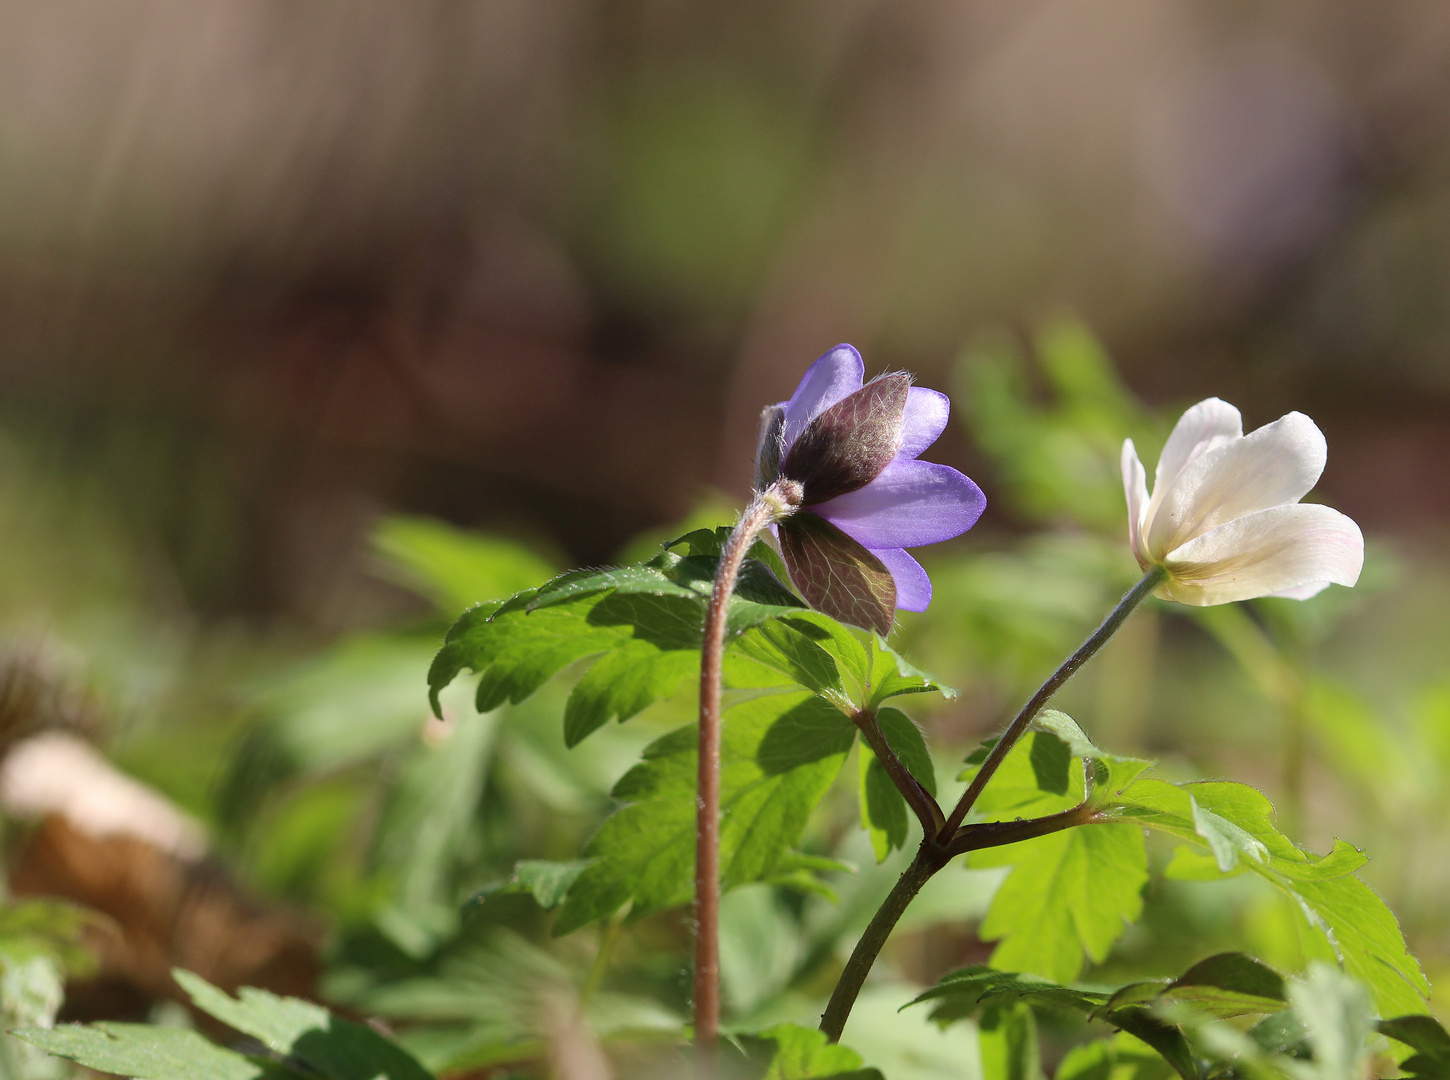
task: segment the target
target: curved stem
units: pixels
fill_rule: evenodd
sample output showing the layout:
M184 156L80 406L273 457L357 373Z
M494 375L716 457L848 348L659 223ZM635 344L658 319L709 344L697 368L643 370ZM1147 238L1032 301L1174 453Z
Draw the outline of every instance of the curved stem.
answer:
M1057 814L1032 819L973 824L963 828L945 849L937 845L933 836L925 839L915 859L902 875L858 941L836 986L821 1021L820 1028L832 1042L838 1041L864 981L890 934L910 903L928 880L954 857L963 853L1016 843L1083 825L1092 824L1096 819L1087 801Z
M916 815L922 826L924 837L934 837L944 824L944 814L936 800L906 768L887 741L874 710L862 710L853 714L852 718L867 744L895 786Z
M735 526L722 550L705 616L702 645L698 745L695 905L696 939L694 981L694 1034L696 1050L696 1076L701 1080L712 1080L716 1071L716 1047L719 1031L719 819L720 813L721 681L729 602L750 545L766 525L791 513L800 500L799 484L779 480L754 498Z
M912 862L900 877L858 941L835 987L818 1027L832 1043L838 1041L860 990L887 939L911 901L930 878L945 865L949 857L934 846L931 837L926 837Z
M1071 656L1067 658L1023 707L994 746L938 834L939 843L949 844L984 788L1007 755L1051 697L1094 655L1102 648L1132 612L1166 577L1166 570L1161 566L1154 566L1127 592L1099 626Z
M1166 571L1160 566L1149 569L1078 649L1064 661L1020 711L989 754L951 814L933 833L928 831L917 854L872 919L849 958L822 1017L820 1028L833 1042L838 1040L863 983L895 925L924 884L955 856L970 851L1006 845L1096 821L1087 801L1066 811L1036 819L981 823L962 827L962 823L997 768L1052 696L1108 641L1136 607L1166 578ZM905 773L874 723L866 724L860 714L855 719L875 751L872 732L886 748L877 755L924 824L931 811L910 795L910 773L900 779L891 771L888 760Z

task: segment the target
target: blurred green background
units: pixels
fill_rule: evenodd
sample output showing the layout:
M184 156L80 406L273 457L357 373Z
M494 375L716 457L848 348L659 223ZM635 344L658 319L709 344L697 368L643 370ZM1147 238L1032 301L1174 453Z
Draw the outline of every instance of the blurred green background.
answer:
M634 2L96 4L8 0L0 5L0 576L1 709L11 738L39 727L75 729L204 823L215 855L249 897L302 914L330 999L395 1021L437 1065L476 1066L548 1028L510 989L524 971L598 995L598 1033L655 1028L683 1007L684 916L631 928L602 984L588 972L594 941L556 943L512 909L505 938L459 918L459 902L529 858L570 859L610 804L606 793L646 741L690 712L681 699L570 753L561 746L557 693L479 720L458 696L444 722L428 721L422 674L446 624L468 603L529 586L561 567L631 558L691 523L726 523L747 492L758 408L787 395L810 360L840 340L857 345L871 370L904 369L953 394L956 421L929 456L963 468L988 492L988 513L966 538L921 553L938 586L932 611L901 619L902 649L964 691L959 700L919 714L946 765L996 727L1132 581L1116 453L1127 435L1151 458L1181 407L1213 394L1239 405L1250 428L1297 408L1321 424L1331 451L1318 498L1352 515L1370 540L1358 589L1202 612L1147 609L1069 691L1065 704L1103 746L1158 757L1171 772L1248 780L1274 797L1289 832L1317 851L1338 835L1370 852L1366 878L1391 902L1432 977L1450 969L1450 624L1450 84L1450 9L1432 0L1227 5L1205 1L694 4ZM812 832L814 850L861 863L836 903L758 885L734 895L725 980L734 1018L807 1017L891 873L875 870L847 787ZM1174 970L1215 948L1246 945L1291 970L1299 961L1278 902L1237 880L1211 886L1161 882L1103 977ZM994 879L964 874L913 909L916 927L950 921L952 948L903 934L861 1013L893 1011L892 982L922 982L987 953L972 931ZM918 1027L873 1050L896 1019L854 1033L869 1061L932 1053Z

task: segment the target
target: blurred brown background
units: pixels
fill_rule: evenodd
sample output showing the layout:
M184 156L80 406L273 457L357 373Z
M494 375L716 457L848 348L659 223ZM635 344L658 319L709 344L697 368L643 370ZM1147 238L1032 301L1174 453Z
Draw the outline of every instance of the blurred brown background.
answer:
M1240 405L1252 426L1299 407L1324 426L1333 451L1321 494L1374 532L1419 530L1450 515L1450 7L1436 0L1250 3L1216 0L689 4L623 0L376 3L366 0L168 2L7 0L0 16L0 429L39 458L87 477L123 510L189 608L342 627L368 619L361 537L380 508L399 508L539 537L576 562L605 560L638 529L677 519L711 487L743 497L758 407L787 394L808 362L838 340L857 344L871 369L906 368L941 387L960 348L982 332L1022 333L1048 314L1073 311L1101 336L1136 391L1157 404L1218 394ZM970 470L981 462L957 433L936 455Z

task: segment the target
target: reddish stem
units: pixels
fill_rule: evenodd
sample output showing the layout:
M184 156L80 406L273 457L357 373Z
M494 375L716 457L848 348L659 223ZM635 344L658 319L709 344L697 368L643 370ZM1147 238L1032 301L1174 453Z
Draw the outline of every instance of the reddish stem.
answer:
M733 530L720 556L706 613L702 645L699 721L695 898L696 945L694 979L694 1030L697 1080L713 1080L716 1074L716 1048L719 1032L719 823L720 811L721 681L729 602L746 555L762 528L790 513L800 500L800 486L790 481L778 481L763 493L758 493Z

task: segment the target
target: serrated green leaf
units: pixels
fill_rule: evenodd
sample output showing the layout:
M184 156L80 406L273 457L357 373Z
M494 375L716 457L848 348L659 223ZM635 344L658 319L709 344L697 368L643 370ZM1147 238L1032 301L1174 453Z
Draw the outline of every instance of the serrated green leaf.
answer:
M572 747L612 719L625 720L636 715L655 701L671 697L684 679L699 672L699 657L696 648L662 649L653 642L635 640L604 655L584 673L567 700L564 717L564 739L566 746Z
M958 692L909 662L892 648L880 635L871 635L869 649L869 670L864 707L873 709L892 697L915 693L937 692L949 699L955 698Z
M911 1003L934 1001L932 1018L940 1023L980 1014L979 1031L986 1031L995 1040L1001 1037L989 1027L1004 1016L1019 1018L1028 1007L1079 1013L1085 1017L1103 1019L1149 1045L1186 1080L1198 1080L1197 1066L1183 1033L1155 1016L1151 1007L1164 984L1135 984L1113 995L1105 989L1069 986L1040 977L977 967L951 973ZM994 1045L990 1052L984 1047L983 1066L998 1070L985 1075L1002 1075L1014 1067L1010 1060L1000 1060L1003 1051ZM1019 1070L1030 1063L1024 1060L1016 1066ZM1124 992L1143 990L1133 995Z
M1013 869L999 888L979 932L983 939L1000 941L991 958L994 967L1031 972L1064 982L1077 977L1087 957L1100 963L1129 924L1136 921L1142 910L1141 892L1148 879L1146 848L1141 830L1131 825L1086 825L995 850L993 858L968 857L970 865L1009 865Z
M473 897L473 902L479 902L490 896L514 893L530 895L544 910L551 910L562 902L569 888L588 864L583 860L560 862L541 860L520 860L509 879L485 887Z
M852 702L835 659L819 642L829 634L814 620L796 617L788 617L767 622L746 632L733 644L732 653L746 657L792 679L808 689L827 697L844 710L852 709Z
M722 889L766 878L799 840L811 811L829 787L852 744L856 729L840 711L810 694L788 693L751 699L727 710L722 721L721 844ZM556 921L555 933L567 933L630 902L632 916L687 902L692 892L695 835L697 734L693 725L668 734L645 749L644 760L623 777L612 794L625 805L603 824L585 850L592 861L571 888Z
M29 1028L12 1032L18 1038L50 1053L96 1070L141 1080L260 1080L278 1073L235 1052L216 1046L195 1031L138 1024L105 1022L89 1026L63 1025L48 1029Z
M697 673L704 611L715 568L714 558L665 552L643 566L570 572L500 603L480 605L465 612L450 630L428 673L430 695L437 712L439 692L466 668L480 675L475 704L481 713L525 699L567 666L592 661L567 700L565 723L566 742L572 746L611 720L625 721L658 700L674 695L681 683ZM747 561L726 617L732 636L782 615L802 611L800 604L759 562ZM757 666L743 681L750 686L762 685ZM727 664L727 678L743 671L740 660Z
M1379 1014L1400 1015L1423 1010L1431 988L1415 958L1409 952L1394 914L1369 886L1350 873L1340 877L1321 881L1304 880L1292 882L1292 892L1302 901L1301 912L1315 915L1311 923L1320 932L1333 952L1331 958L1370 987Z
M1338 963L1369 986L1380 1014L1395 1015L1420 1011L1430 988L1414 958L1410 955L1394 915L1376 894L1351 874L1365 859L1350 845L1338 842L1328 855L1317 857L1302 851L1274 827L1272 806L1263 794L1242 784L1204 783L1179 786L1151 779L1140 779L1099 812L1103 817L1134 823L1174 836L1211 855L1222 874L1250 870L1288 895L1310 935L1307 942L1310 954ZM1208 874L1205 859L1176 858L1169 868L1175 876L1201 878Z
M274 1052L301 1063L329 1080L434 1080L428 1072L404 1050L370 1028L341 1019L320 1006L294 998L280 997L264 990L244 986L236 999L190 972L177 969L173 975L198 1008L235 1029L256 1038Z
M904 846L909 830L910 812L907 803L875 755L863 741L860 750L859 800L862 826L868 831L878 863L884 860L891 851ZM896 709L884 708L876 716L888 744L905 767L930 794L935 795L936 789L933 763L921 732L907 716Z
M933 987L920 994L910 1004L934 1001L939 1003L932 1013L934 1020L966 1018L976 1014L982 1007L990 1005L1010 1005L1020 1001L1049 1008L1079 1012L1089 1016L1109 1001L1110 994L1103 991L1070 987L1056 981L1029 973L1016 973L983 966L973 966L948 973Z
M1073 767L1073 759L1061 739L1051 732L1030 730L1005 758L978 800L975 810L987 819L1039 816L1070 808L1083 798L1083 771ZM958 780L971 781L985 757L988 744L984 744L969 759Z

